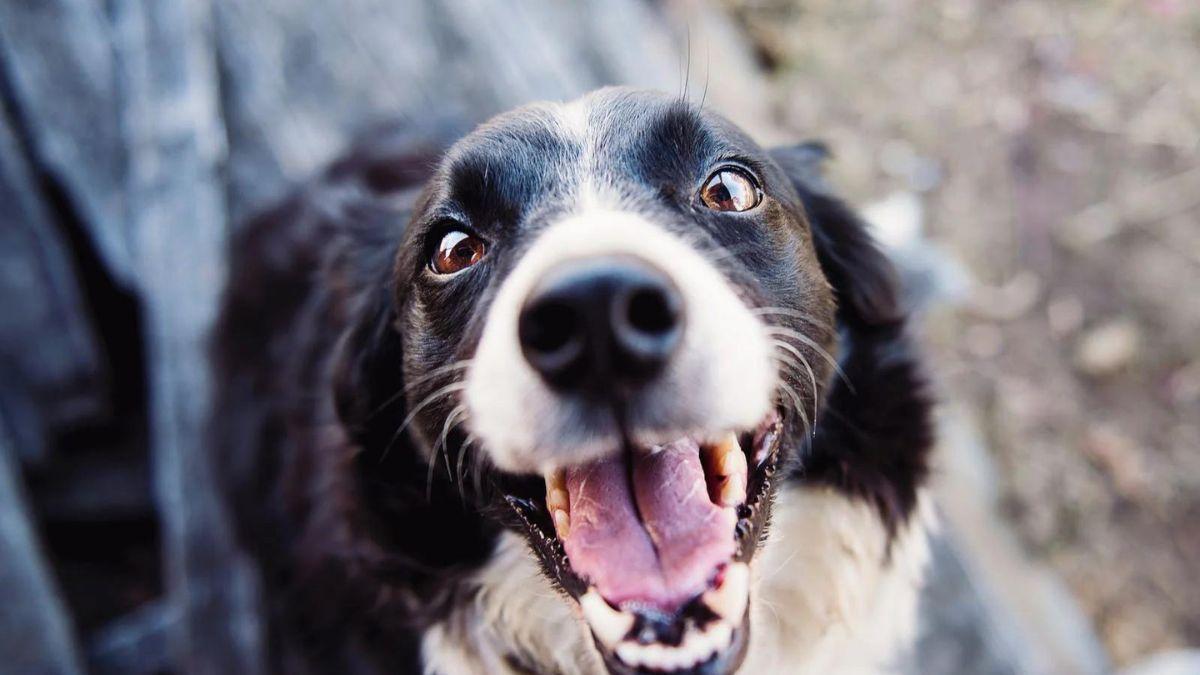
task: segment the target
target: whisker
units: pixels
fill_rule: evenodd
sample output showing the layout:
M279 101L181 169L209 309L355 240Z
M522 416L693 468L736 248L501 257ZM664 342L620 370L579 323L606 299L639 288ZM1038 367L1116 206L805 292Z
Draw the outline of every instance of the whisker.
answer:
M808 374L813 394L813 415L812 419L814 423L819 417L819 392L816 385L815 374L808 362L795 348L788 344L772 339L773 346L782 350L775 352L774 356L779 365L784 367L794 374L797 379L802 375L801 368Z
M463 442L460 447L456 461L455 471L456 477L456 483L461 496L465 502L465 493L463 464L466 458L467 449L475 443L477 439L474 435L468 432Z
M398 399L416 387L437 377L452 371L470 366L471 359L463 359L437 368L407 384L384 401L371 412L367 418L369 422Z
M405 385L405 390L410 390L425 382L426 382L442 374L467 367L473 362L473 359L462 359L439 367Z
M691 48L691 28L689 19L687 26L686 41L686 66L683 90L681 98L685 103L688 99L688 91L690 83Z
M449 454L445 446L446 441L449 431L455 424L454 419L466 412L466 405L459 405L454 408L446 415L442 431L429 459L430 469L427 475L426 487L427 501L432 501L433 468L436 464L436 459L439 453L443 455L448 478L452 476Z
M414 407L399 426L393 435L385 449L381 457L381 461L383 460L402 433L422 410L427 407L438 399L454 392L462 390L466 388L466 383L461 381L456 381L439 388L429 395Z
M791 386L784 382L779 382L779 388L791 398L794 407L804 423L806 433L811 433L812 426L805 411L801 398L799 396Z
M764 596L759 596L758 600L774 614L777 623L781 623L782 620L776 605Z
M772 571L763 575L762 579L764 583L772 579L785 569L786 569L790 562L799 554L800 550L794 550L785 560Z
M432 502L432 491L433 479L437 464L435 456L429 458L427 475L426 480L426 498L427 502Z
M796 331L780 326L768 324L765 329L769 334L777 337L790 338L798 341L814 350L817 354L825 359L842 379L850 389L852 393L856 393L853 386L835 358L816 342L807 336Z
M772 343L777 347L795 356L800 362L808 373L812 389L814 400L813 407L814 405L813 420L818 419L818 390L814 372L810 364L801 352L793 346L787 343L772 339Z
M446 444L450 429L457 425L462 420L454 421L460 416L465 415L467 408L465 405L459 405L453 409L448 413L444 422L442 431L437 442L434 447L434 456L435 458L440 448L444 457L448 476L452 475L451 470L449 457Z

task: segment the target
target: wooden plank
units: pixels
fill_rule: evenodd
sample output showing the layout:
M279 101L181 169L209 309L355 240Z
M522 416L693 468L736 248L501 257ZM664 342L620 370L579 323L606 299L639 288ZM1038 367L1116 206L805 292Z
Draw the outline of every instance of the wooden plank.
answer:
M6 111L0 108L0 213L0 307L0 395L10 413L10 429L18 455L27 463L42 462L46 446L44 438L55 423L69 423L95 413L101 406L101 366L97 341L77 281L68 248L43 200L36 177L26 158L26 148Z
M447 128L461 131L494 114L533 100L566 99L605 84L622 83L675 91L682 85L683 54L660 14L642 0L590 0L573 4L554 0L429 0L425 2L394 2L390 0L345 0L337 3L284 0L216 0L216 34L221 65L223 104L230 142L229 173L233 223L281 196L289 186L314 174L369 126L398 122L414 135L445 136Z
M211 6L203 0L117 0L112 4L119 37L117 45L126 95L125 128L129 130L129 202L137 255L136 271L145 309L155 490L162 523L168 599L180 618L172 638L173 661L183 673L256 673L262 670L255 576L237 553L227 515L219 497L205 442L210 388L206 343L224 278L224 254L227 223L220 170L224 135L218 110L215 54L211 43Z
M110 31L103 4L87 0L41 0L0 3L0 64L6 74L16 112L27 131L39 168L58 181L116 280L126 285L132 282L133 260L123 201L125 151L119 120L120 97Z
M172 605L160 602L153 602L117 619L99 630L88 643L86 656L88 671L93 675L154 675L172 671L168 636L178 630L179 614Z
M0 675L56 674L69 675L83 672L71 625L52 576L43 558L35 531L31 524L9 429L4 420L6 411L0 410L0 596L4 608L0 616Z

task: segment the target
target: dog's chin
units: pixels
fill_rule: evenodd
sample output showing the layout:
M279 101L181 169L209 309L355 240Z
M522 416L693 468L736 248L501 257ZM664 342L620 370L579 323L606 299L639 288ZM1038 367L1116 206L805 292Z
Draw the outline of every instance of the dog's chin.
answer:
M560 466L540 478L506 480L504 494L547 573L576 604L610 673L731 674L741 665L749 639L750 564L760 542L773 497L774 474L781 461L784 427L780 413L773 411L755 428L699 437L686 436L658 445L618 449L598 459L574 466Z

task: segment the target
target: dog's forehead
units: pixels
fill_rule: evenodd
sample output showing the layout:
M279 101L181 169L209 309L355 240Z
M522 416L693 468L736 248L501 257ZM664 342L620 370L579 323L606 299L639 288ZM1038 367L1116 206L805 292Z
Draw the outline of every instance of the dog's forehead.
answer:
M677 98L653 91L613 88L600 90L567 103L536 103L497 116L460 141L448 154L444 173L452 188L470 189L479 186L520 192L514 197L531 197L536 193L550 193L574 190L598 182L615 186L625 180L651 179L660 174L680 175L696 170L705 162L722 155L755 153L760 150L745 134L725 120Z

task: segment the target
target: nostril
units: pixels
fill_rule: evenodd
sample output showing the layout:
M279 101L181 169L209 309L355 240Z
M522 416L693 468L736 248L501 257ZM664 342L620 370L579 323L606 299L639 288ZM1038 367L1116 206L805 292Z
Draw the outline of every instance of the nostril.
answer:
M679 342L682 332L682 302L670 281L656 279L641 279L615 298L612 308L611 323L614 351L613 366L624 377L638 379L650 377L666 364Z
M641 287L633 291L628 298L626 319L630 327L640 332L651 335L660 335L671 332L677 325L678 309L673 297L657 287Z
M520 329L522 342L528 349L545 354L556 352L566 347L570 344L577 332L575 311L567 305L556 302L544 302L534 308L524 316Z
M562 383L578 370L578 364L583 355L584 347L582 319L571 304L555 299L546 298L536 303L523 312L518 327L518 336L522 351L526 359L544 378L553 383Z

